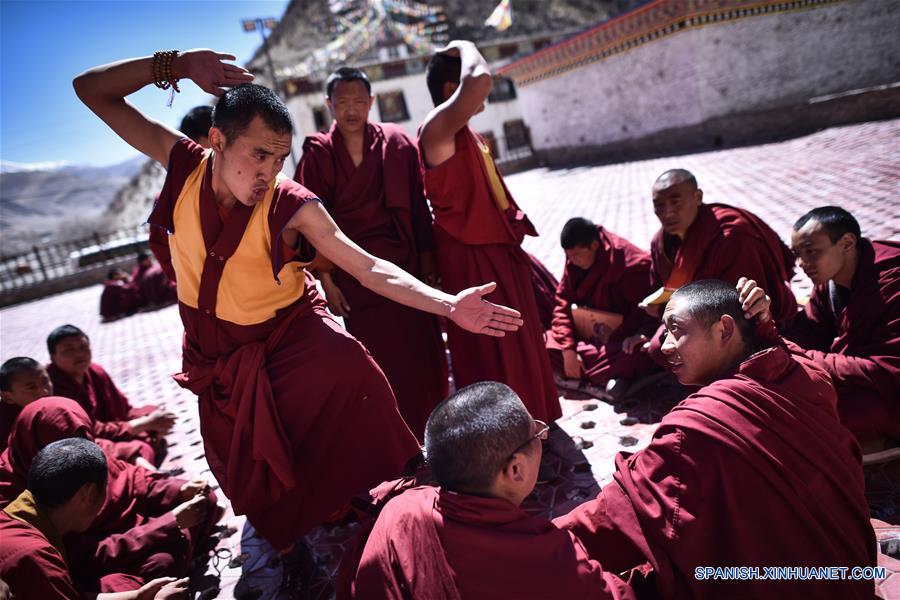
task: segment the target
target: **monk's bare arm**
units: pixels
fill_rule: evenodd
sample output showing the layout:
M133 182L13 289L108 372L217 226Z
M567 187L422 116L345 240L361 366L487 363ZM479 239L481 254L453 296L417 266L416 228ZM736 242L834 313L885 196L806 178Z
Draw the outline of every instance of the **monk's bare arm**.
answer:
M432 167L440 164L450 158L455 152L455 136L481 108L491 91L492 79L487 63L473 43L466 41L453 41L443 52L453 55L459 55L461 62L460 85L449 99L432 110L424 121L421 136L421 145L426 165Z
M142 153L166 166L171 148L183 135L175 130L145 115L124 98L129 95L154 82L152 71L152 56L130 59L95 67L77 76L72 83L78 96L86 105L126 142ZM178 55L172 62L173 76L179 79L190 79L207 92L218 96L225 92L220 86L229 87L253 80L253 76L240 67L227 64L222 61L235 59L233 55L217 53L210 50L191 50Z
M339 268L356 278L362 285L381 295L397 302L416 309L450 318L461 327L470 331L500 337L507 331L516 331L522 323L519 312L491 303L481 298L497 287L493 283L463 291L454 296L430 287L394 264L371 255L358 246L340 230L320 203L310 202L299 209L288 224L288 228L297 230L322 254Z

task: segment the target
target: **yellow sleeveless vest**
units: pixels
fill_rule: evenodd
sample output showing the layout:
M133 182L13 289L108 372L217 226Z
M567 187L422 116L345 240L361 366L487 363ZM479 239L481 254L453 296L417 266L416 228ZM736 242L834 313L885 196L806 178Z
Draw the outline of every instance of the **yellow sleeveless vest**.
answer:
M251 325L261 323L273 318L278 310L292 304L303 294L305 286L304 265L295 261L286 263L279 272L280 285L272 276L272 241L268 221L268 215L274 198L277 185L287 177L279 174L268 190L263 200L253 207L253 212L236 251L227 261L218 288L216 304L216 317L239 325ZM207 252L201 227L200 206L200 190L210 155L208 152L187 179L178 197L173 214L174 233L168 237L173 266L177 279L177 293L179 301L192 308L198 308L200 281Z

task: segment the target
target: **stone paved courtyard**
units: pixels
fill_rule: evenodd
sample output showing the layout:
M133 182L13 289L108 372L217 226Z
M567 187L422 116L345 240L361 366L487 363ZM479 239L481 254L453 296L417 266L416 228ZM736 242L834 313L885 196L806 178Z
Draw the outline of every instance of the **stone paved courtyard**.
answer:
M707 202L723 202L747 208L761 216L785 238L794 220L809 209L824 204L840 204L854 213L868 238L900 239L900 120L896 120L830 129L817 134L781 143L605 166L557 170L535 169L506 178L511 191L543 235L524 244L559 277L565 259L557 244L563 222L574 215L588 217L646 249L657 226L648 192L655 177L668 168L683 167L695 172ZM169 379L180 367L181 324L175 306L102 325L97 314L101 289L99 285L0 310L0 358L22 355L48 360L44 339L51 328L71 321L91 335L95 361L102 363L134 404L159 403L179 416L164 467L183 467L188 474L211 477L203 455L195 398ZM676 401L681 390L662 380L617 405L561 391L564 415L549 444L548 461L557 473L555 480L539 486L526 504L528 509L555 517L592 496L611 476L614 455L620 451L634 451L647 444L659 419ZM205 597L277 598L281 567L249 525L229 511L225 522L236 530L222 541L202 576L198 571L193 586ZM874 516L894 525L878 529L885 550L900 557L900 463L866 468L868 498ZM306 540L311 549L313 574L303 598L328 598L331 578L354 526L350 522L312 531ZM892 575L879 584L881 596L900 600L900 561L882 556ZM809 281L797 276L794 283L798 296L809 293Z

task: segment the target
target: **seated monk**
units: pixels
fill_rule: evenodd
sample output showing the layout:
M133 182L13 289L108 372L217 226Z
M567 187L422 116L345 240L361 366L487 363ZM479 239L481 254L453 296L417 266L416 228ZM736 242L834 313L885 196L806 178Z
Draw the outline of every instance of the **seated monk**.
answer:
M731 284L705 279L683 286L673 294L663 314L668 333L662 349L682 385L703 386L664 416L648 447L629 456L617 455L615 477L595 498L554 522L572 531L584 542L592 558L615 572L649 561L655 571L658 590L664 598L873 598L874 581L792 580L703 578L695 571L700 567L758 567L762 575L764 567L872 566L876 564L875 536L869 520L859 446L837 417L835 391L826 372L803 357L790 354L776 334L764 293L745 290L744 302ZM755 315L768 327L754 336L751 320Z
M89 337L74 325L63 325L53 330L46 340L51 361L47 368L56 395L73 399L81 405L95 423L94 435L113 441L132 441L138 446L140 455L153 464L157 464L162 450L161 438L173 427L175 415L152 405L133 407L128 399L117 387L106 371L98 364L93 362Z
M145 584L139 578L116 574L104 577L96 589L78 589L69 573L67 553L62 538L71 532L80 532L88 529L103 505L108 479L106 459L99 447L85 439L67 438L49 444L36 455L28 471L27 488L0 513L0 576L17 600L70 600L89 594L99 600L162 599L189 598L186 578L178 581L171 577L155 579Z
M104 452L109 474L105 503L86 531L69 534L64 540L70 558L69 569L75 582L89 587L109 573L124 573L148 580L162 575L186 574L192 558L198 551L202 552L211 530L222 514L215 497L204 480L189 481L160 475L126 463ZM25 407L14 423L8 447L0 456L0 507L5 507L26 489L28 472L37 453L52 442L71 437L81 437L93 442L90 418L74 401L65 398L49 397L40 399Z
M157 307L175 303L177 300L176 283L168 277L161 267L154 261L152 255L144 250L137 254L137 262L131 277L132 285L138 289L142 307Z
M549 428L544 422L533 420L519 398L507 385L486 381L467 386L440 404L427 421L424 450L439 487L425 486L410 488L386 502L365 544L352 587L353 598L475 599L480 598L633 598L630 587L587 557L583 545L571 534L558 529L544 518L527 513L519 507L535 486L542 454L541 440L547 438Z
M837 391L839 417L861 442L885 437L900 441L900 243L893 241L873 241L861 236L859 224L849 212L837 206L826 206L809 211L795 223L792 234L792 246L801 267L814 283L813 293L804 309L792 323L786 337L802 346L806 354L829 373Z
M13 422L23 408L35 400L52 394L52 384L45 368L35 360L27 357L14 357L4 362L0 368L0 452L6 449Z
M15 357L5 362L0 369L0 429L0 453L6 448L12 424L23 408L37 399L54 395L54 387L46 368L35 360L28 357ZM117 441L108 440L97 435L97 422L92 419L93 424L92 433L95 437L95 442L107 452L115 457L140 466L152 471L157 471L156 467L152 462L155 453L150 445L139 439L121 439ZM104 429L105 423L98 428Z
M651 290L651 255L624 239L584 218L572 218L563 226L560 242L567 256L563 276L556 292L556 305L551 328L547 336L547 347L554 367L568 378L588 381L592 384L605 387L618 398L627 392L628 380L651 373L659 368L645 353L633 351L641 342L641 336L649 336L659 327L659 321L646 313L637 305ZM580 326L582 316L591 317L594 327L587 330L588 319ZM582 313L577 321L574 317L573 311Z
M139 290L132 284L127 273L119 268L111 268L108 273L107 279L104 283L100 301L100 314L104 321L109 321L134 314L141 307L141 298Z
M780 327L791 320L797 312L797 305L789 283L794 271L794 259L789 249L768 225L751 212L724 204L703 204L703 194L693 174L683 168L664 172L655 182L652 190L654 211L662 226L651 242L654 287L658 290L642 302L651 314L658 315L673 291L689 282L702 279L718 279L734 285L743 276L762 283L771 295L772 312ZM666 329L661 326L645 347L656 361L665 366L667 362L660 352L660 345Z

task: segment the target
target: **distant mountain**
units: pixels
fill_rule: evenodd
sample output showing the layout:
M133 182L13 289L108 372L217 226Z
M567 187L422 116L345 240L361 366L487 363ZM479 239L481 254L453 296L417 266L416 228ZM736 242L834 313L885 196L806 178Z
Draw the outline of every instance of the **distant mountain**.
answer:
M140 170L147 158L137 157L114 165L101 167L77 165L66 163L35 163L25 164L2 161L0 176L0 231L3 241L0 251L4 254L15 252L23 246L71 239L92 233L100 225L98 221L117 194Z

